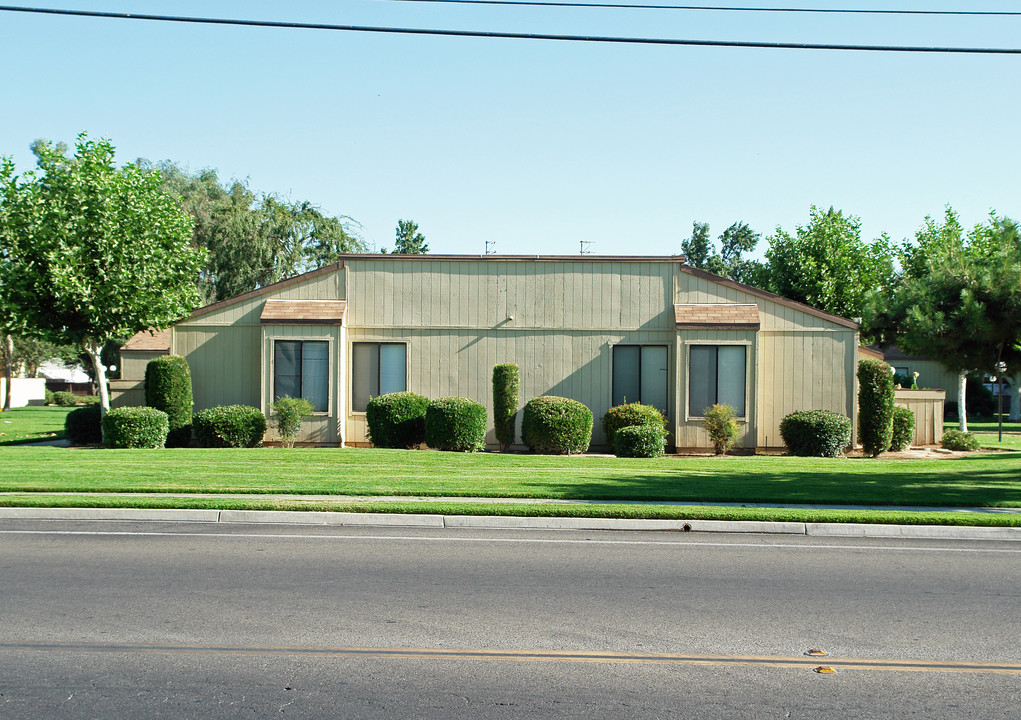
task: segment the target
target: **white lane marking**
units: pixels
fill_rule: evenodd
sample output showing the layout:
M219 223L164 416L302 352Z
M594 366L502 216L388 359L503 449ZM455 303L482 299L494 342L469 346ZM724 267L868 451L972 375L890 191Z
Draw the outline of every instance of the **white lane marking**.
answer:
M77 531L45 530L0 530L0 534L19 535L111 536L272 539L327 540L360 540L426 542L524 543L547 544L668 546L697 546L757 548L777 548L896 551L987 553L1021 554L1021 548L961 548L941 546L933 547L910 546L846 545L808 544L693 541L615 540L536 538L488 538L424 537L393 535L339 535L263 533L189 533L146 531Z

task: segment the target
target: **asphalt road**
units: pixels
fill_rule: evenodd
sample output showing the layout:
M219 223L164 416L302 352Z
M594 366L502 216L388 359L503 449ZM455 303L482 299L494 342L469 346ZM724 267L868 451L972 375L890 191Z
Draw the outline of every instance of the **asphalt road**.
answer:
M430 530L8 520L0 522L0 718L211 718L230 717L431 718L819 718L1017 718L1021 700L1021 543L969 541L909 541L644 533ZM814 647L830 653L822 659L803 654ZM812 671L823 664L837 669L832 675Z

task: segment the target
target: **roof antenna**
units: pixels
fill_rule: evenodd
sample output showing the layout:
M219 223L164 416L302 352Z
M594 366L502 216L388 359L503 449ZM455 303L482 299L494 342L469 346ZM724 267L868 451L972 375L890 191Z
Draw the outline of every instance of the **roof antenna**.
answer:
M488 255L495 254L495 250L496 240L485 240L485 254Z
M580 254L582 255L591 254L591 250L590 247L593 241L589 241L581 240L580 243Z

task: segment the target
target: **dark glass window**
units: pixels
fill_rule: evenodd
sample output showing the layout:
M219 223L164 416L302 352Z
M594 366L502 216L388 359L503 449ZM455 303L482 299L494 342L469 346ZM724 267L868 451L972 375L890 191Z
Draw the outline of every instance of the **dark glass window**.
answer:
M370 399L379 395L406 390L406 345L402 343L357 342L353 344L352 373L352 410L356 412L364 412Z
M329 343L325 341L287 340L277 340L274 344L274 400L285 396L308 399L312 404L315 412L327 412L329 405Z

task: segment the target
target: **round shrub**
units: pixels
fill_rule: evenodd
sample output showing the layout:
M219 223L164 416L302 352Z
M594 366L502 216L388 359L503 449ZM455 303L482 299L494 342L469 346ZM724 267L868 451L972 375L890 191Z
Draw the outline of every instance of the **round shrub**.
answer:
M125 407L109 410L102 419L105 446L112 448L164 448L169 429L168 415L164 412L150 407Z
M583 453L588 449L591 439L593 420L592 412L584 404L571 399L553 396L541 396L532 399L524 406L522 424L522 440L534 452L549 454L560 454Z
M735 418L736 410L728 404L715 404L705 409L703 424L710 437L716 455L724 454L736 443L740 430Z
M895 390L892 369L887 363L868 358L859 361L857 375L859 385L858 398L859 402L858 415L859 438L865 454L876 457L889 447L891 440Z
M428 446L441 450L465 452L474 452L484 448L487 416L485 406L469 398L457 397L447 397L432 401L427 407L425 417L425 441Z
M169 419L170 430L167 440L167 447L186 447L191 443L193 401L192 386L189 366L184 357L177 355L162 355L146 363L144 389L146 405L166 412Z
M941 441L941 446L946 449L957 451L973 451L979 449L980 445L979 439L972 433L964 433L957 429L950 428L944 431Z
M304 398L293 398L285 395L279 398L270 406L274 422L274 426L282 444L292 449L300 433L303 419L313 413L314 407L310 401Z
M915 420L914 413L906 408L900 407L895 407L893 416L892 437L889 450L897 452L908 448L914 438Z
M193 418L193 429L200 446L210 448L248 448L261 446L267 426L265 415L256 407L238 405L212 407L195 414Z
M515 438L516 415L518 408L519 378L519 369L517 365L512 363L494 365L492 379L494 424L496 438L504 451L508 451Z
M380 395L369 400L366 410L369 437L375 447L382 448L415 448L425 441L425 419L429 401L427 397L407 391Z
M620 428L614 433L614 451L617 457L632 458L648 458L663 456L666 436L664 429L654 425L634 425Z
M658 427L665 432L667 421L661 412L653 406L643 404L639 402L634 402L611 407L604 415L602 419L602 429L610 446L614 446L614 438L616 431L624 427L637 426L645 426Z
M57 406L68 407L77 405L78 401L78 397L70 391L58 391L53 393L53 403L57 405Z
M54 392L48 388L44 388L44 405L51 405L55 404Z
M838 413L822 410L796 412L788 415L781 420L780 429L781 436L790 454L797 456L822 457L836 457L841 454L851 441L852 424L849 418Z
M64 426L65 436L71 445L82 445L101 444L103 440L102 433L102 416L100 404L92 404L71 411L66 415Z

